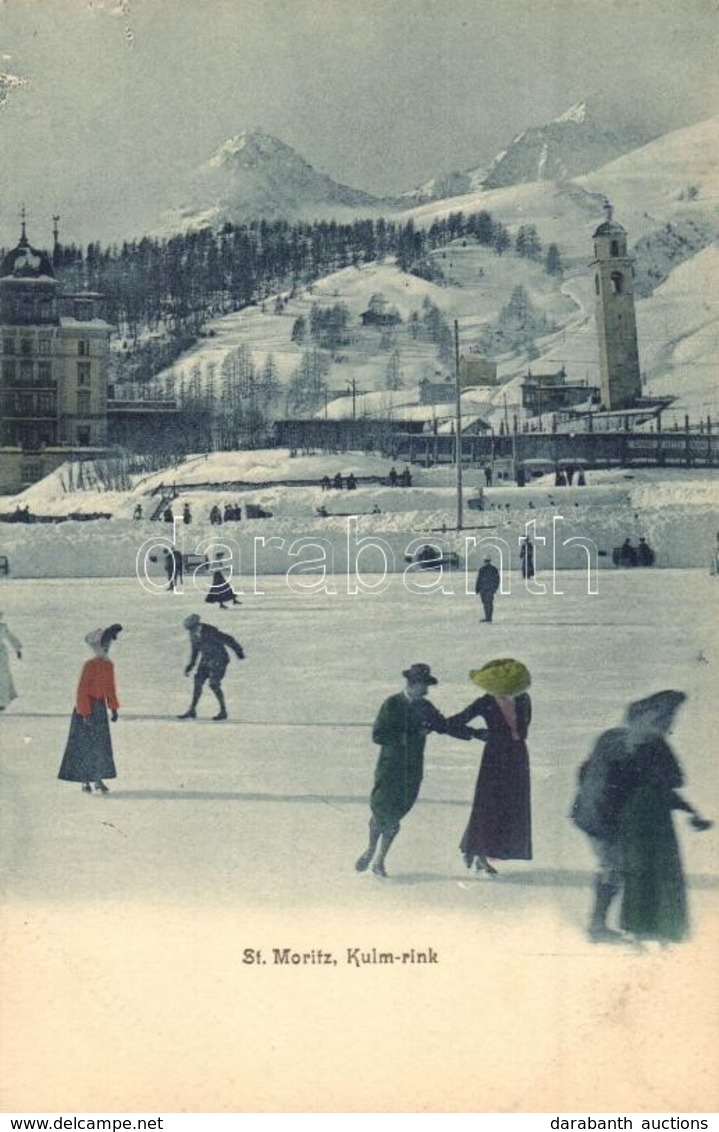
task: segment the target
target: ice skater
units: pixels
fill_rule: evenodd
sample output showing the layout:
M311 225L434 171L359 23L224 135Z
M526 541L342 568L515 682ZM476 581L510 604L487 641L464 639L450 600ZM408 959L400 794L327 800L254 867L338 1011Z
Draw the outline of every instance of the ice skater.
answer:
M487 727L474 733L487 740L480 765L470 817L460 845L466 866L496 876L497 870L489 859L514 860L531 860L532 850L529 758L526 740L531 718L531 699L527 692L531 682L530 674L524 664L512 658L492 660L481 668L470 672L470 679L486 693L447 721L453 727L466 725L478 715L485 719Z
M373 727L372 738L381 748L375 771L375 778L370 800L369 844L354 866L358 872L364 872L371 864L379 845L379 851L371 870L377 877L386 877L385 861L389 848L400 830L400 822L409 812L417 800L423 776L424 750L428 732L448 733L463 739L475 738L475 730L459 725L451 727L448 721L426 697L430 687L438 683L427 664L415 663L402 673L406 682L404 690L389 697L381 706Z
M689 813L692 827L701 832L713 825L675 791L682 785L682 772L667 739L677 711L686 698L685 693L668 689L631 704L626 713L624 726L610 729L599 737L588 760L580 767L578 792L572 810L572 819L589 838L599 866L595 881L594 900L588 931L593 942L614 942L625 938L606 923L613 900L624 887L620 926L640 939L649 938L665 942L681 940L688 928L685 883L671 813L675 808Z
M491 556L487 555L478 571L475 586L475 593L479 595L484 609L484 622L491 623L493 618L494 598L500 584L500 575L498 569L491 563Z
M211 587L205 598L205 603L218 603L221 610L226 610L228 601L236 606L241 603L223 572L223 552L218 550L216 564L219 568L213 571Z
M14 636L3 619L2 613L0 613L0 712L4 710L17 696L9 661L8 646L14 651L18 660L22 659L22 645L19 639Z
M107 710L110 709L112 722L117 722L120 705L116 693L113 665L108 655L112 643L122 630L121 624L114 624L105 629L98 629L86 635L85 641L94 653L94 658L86 662L82 670L77 690L75 707L72 714L68 739L58 776L61 780L81 783L83 792L92 793L92 782L99 793L109 793L104 779L116 777Z
M226 720L228 716L224 695L221 686L230 659L227 649L231 649L240 660L244 659L245 654L240 644L231 636L208 624L202 623L198 614L191 614L184 620L183 625L189 631L192 650L190 660L185 670L185 675L189 677L199 657L199 662L194 678L194 686L191 705L178 719L195 719L197 706L206 681L219 703L219 712L211 718L216 721Z

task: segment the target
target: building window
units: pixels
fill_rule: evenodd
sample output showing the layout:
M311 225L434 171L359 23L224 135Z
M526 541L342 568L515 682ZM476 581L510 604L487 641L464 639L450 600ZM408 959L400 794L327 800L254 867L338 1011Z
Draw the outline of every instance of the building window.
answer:
M22 384L32 384L34 380L34 364L30 361L21 361L20 366L20 377Z
M11 335L6 335L3 339L3 351L5 355L15 355L15 338Z
M617 240L612 240L610 247L610 253L612 257L619 257L619 245Z
M38 362L38 383L43 386L51 384L52 378L52 367L51 362L45 361Z
M16 361L4 359L2 365L2 373L3 381L10 384L14 383L16 376Z
M92 301L82 300L74 302L74 316L77 321L90 321L93 317L93 306Z
M600 287L599 276L595 274L595 289L597 296L600 292Z
M90 390L78 390L77 395L77 413L81 416L86 416L90 414Z
M45 356L50 355L52 351L51 342L52 341L50 337L46 335L40 335L38 342L38 353Z
M90 353L90 345L89 341L84 339L80 339L77 344L78 346L78 355L84 357L89 357Z
M622 294L624 287L624 276L619 272L613 272L611 275L611 281L612 289L615 294Z
M79 446L89 446L91 441L91 436L89 427L83 426L76 429L76 441Z
M77 377L78 385L90 385L91 375L91 363L87 362L79 362L77 365Z
M23 336L20 340L20 352L23 357L32 356L33 352L33 341L31 337Z

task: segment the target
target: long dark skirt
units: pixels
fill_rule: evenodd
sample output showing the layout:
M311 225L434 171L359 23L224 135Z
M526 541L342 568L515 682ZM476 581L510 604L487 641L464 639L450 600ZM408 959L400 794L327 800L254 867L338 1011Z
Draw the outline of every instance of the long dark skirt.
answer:
M479 855L499 859L511 859L528 860L532 857L530 785L528 751L524 741L505 738L492 740L487 743L480 767L469 821L460 845L462 852L470 857Z
M84 782L116 777L116 770L114 762L107 709L104 700L95 700L91 712L86 721L74 710L72 714L69 733L65 751L58 775L58 779L74 782Z
M621 815L620 835L623 858L624 889L620 920L621 927L642 937L659 940L679 941L688 933L688 918L685 881L671 812L661 791L657 787L645 786L634 791L628 798Z
M213 582L211 587L205 598L205 603L217 603L219 604L232 603L236 595L226 578L220 573L216 572L213 576Z

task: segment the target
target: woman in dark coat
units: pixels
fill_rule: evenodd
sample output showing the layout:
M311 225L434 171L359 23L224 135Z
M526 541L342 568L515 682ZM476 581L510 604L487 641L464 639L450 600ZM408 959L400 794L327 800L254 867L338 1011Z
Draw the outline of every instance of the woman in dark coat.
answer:
M713 824L700 816L694 808L676 792L683 785L683 775L675 755L665 738L671 727L676 711L686 697L682 692L663 691L631 705L626 715L633 755L625 764L626 797L619 820L619 836L623 865L624 892L619 925L639 938L671 942L680 941L688 932L686 887L672 815L673 809L689 812L692 826L701 832Z
M109 706L113 722L117 721L119 705L115 688L114 667L108 656L110 646L122 629L121 625L115 624L104 630L97 630L87 635L85 640L95 654L94 659L87 661L83 667L77 691L75 708L72 714L69 734L64 755L58 775L61 780L82 783L82 791L90 794L93 781L98 792L107 794L108 790L103 779L116 777L107 711Z
M226 609L226 604L229 602L235 605L241 604L235 593L221 569L213 570L211 587L205 599L205 603L218 603L220 609ZM218 552L217 556L218 560L218 566L222 565L223 552Z
M487 858L531 860L532 853L529 760L526 739L531 718L531 700L526 691L531 682L530 674L521 662L511 659L499 659L471 672L470 679L487 692L448 721L451 726L464 725L481 715L488 726L482 736L487 741L480 766L470 818L460 844L466 865L493 875L497 872Z

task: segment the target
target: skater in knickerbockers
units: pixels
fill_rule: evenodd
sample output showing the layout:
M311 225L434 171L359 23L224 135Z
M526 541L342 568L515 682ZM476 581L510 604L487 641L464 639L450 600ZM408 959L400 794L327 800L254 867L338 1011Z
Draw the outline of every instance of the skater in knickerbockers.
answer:
M379 845L379 851L372 867L373 873L379 877L386 877L385 857L400 828L400 821L409 813L418 797L423 775L424 751L427 735L432 731L450 734L457 738L468 739L475 737L475 731L467 726L450 726L447 720L426 698L429 688L438 683L427 664L415 663L402 673L406 682L404 690L391 696L382 704L374 724L372 738L381 748L375 771L375 779L370 801L369 844L355 864L357 871L364 872L371 864Z
M199 662L194 678L193 696L189 709L177 718L184 719L195 719L197 705L207 681L219 704L219 712L212 718L217 722L228 718L224 696L221 686L229 661L228 649L234 652L238 659L243 660L245 655L240 644L231 636L222 632L211 625L202 623L198 614L192 614L184 620L183 625L189 631L192 650L190 660L185 670L185 675L189 677L199 657Z

